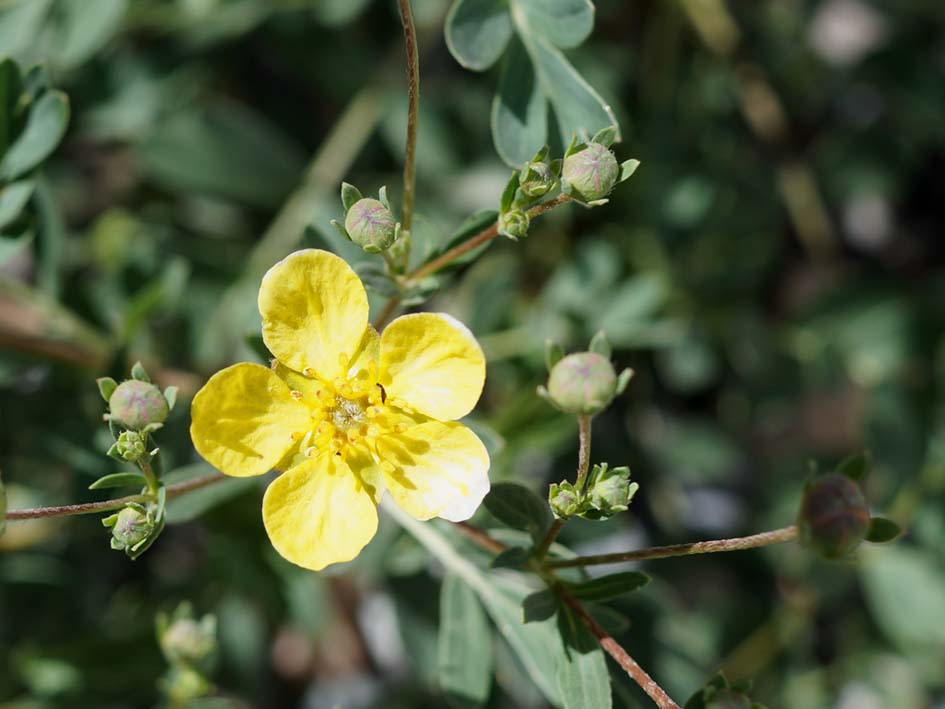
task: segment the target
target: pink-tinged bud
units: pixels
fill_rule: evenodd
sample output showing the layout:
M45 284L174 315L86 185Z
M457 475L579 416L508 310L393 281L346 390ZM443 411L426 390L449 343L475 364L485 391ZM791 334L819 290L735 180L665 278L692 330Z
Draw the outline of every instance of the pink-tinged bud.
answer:
M551 370L547 389L551 400L563 411L574 414L595 414L603 410L611 403L617 392L617 376L610 361L597 353L589 352L581 352L566 356L556 363Z
M572 191L589 203L604 198L610 193L616 183L620 173L620 168L614 155L604 144L590 143L584 149L565 158L562 171L562 175Z
M381 201L370 198L363 198L354 203L346 214L344 226L351 240L365 251L369 253L378 253L386 250L393 245L397 237L397 223L392 212Z
M109 399L110 417L113 421L130 430L140 431L150 424L163 424L169 414L169 408L167 400L161 391L151 383L137 380L128 380L118 385Z
M828 559L842 558L856 549L867 534L870 524L870 516L865 498L858 484L846 476L835 473L829 473L813 480L806 488L797 522L802 543L814 549Z

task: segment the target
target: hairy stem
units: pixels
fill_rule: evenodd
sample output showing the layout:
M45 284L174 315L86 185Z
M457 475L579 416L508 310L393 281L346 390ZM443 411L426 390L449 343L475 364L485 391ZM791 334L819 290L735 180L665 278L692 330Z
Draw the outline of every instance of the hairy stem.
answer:
M627 673L631 679L639 685L660 709L680 709L678 705L662 688L632 657L615 639L606 632L575 598L559 587L557 591L559 596L585 624L597 638L603 650L609 654Z
M403 203L401 223L408 236L412 226L415 180L415 160L419 103L419 64L417 39L411 7L409 0L398 0L399 13L404 33L408 82L408 114L403 181Z
M795 540L798 535L797 527L792 525L786 527L753 535L742 537L654 547L632 551L609 554L586 556L548 562L550 568L559 568L605 564L682 556L709 553L734 551L766 546Z
M403 285L409 285L437 272L467 253L490 241L498 236L498 221L470 237L461 243L421 266L405 277ZM570 196L562 194L552 199L534 206L528 210L529 217L533 218L571 200ZM380 329L390 320L402 300L399 296L393 296L386 303L380 314L374 322L374 327Z
M54 507L43 507L8 511L5 519L12 521L54 517L70 516L108 511L121 508L130 503L146 501L153 498L149 495L139 494L103 501ZM224 475L217 472L168 486L166 492L168 499L211 485L226 479Z

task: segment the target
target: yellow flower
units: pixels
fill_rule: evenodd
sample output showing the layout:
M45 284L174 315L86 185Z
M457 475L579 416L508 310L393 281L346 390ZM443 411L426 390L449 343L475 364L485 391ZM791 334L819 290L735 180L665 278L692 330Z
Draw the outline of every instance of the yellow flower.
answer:
M193 399L191 434L196 450L221 472L238 477L261 475L274 468L285 472L269 485L263 500L264 524L275 549L290 562L315 570L354 558L376 533L377 504L385 488L400 507L420 520L438 517L457 522L471 517L489 488L487 450L472 431L453 421L471 412L482 392L486 360L471 332L448 315L427 313L406 315L395 320L379 335L368 323L368 299L359 278L341 258L321 250L305 250L294 253L271 268L262 281L258 299L264 343L276 358L271 368L251 363L236 364L215 374Z

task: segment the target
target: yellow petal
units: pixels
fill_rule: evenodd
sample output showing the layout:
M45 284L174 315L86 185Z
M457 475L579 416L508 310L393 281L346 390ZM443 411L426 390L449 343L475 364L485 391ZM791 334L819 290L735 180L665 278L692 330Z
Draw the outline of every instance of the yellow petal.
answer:
M262 474L270 470L293 445L292 433L305 431L310 426L310 413L307 407L291 398L289 387L269 369L259 364L241 363L222 370L213 375L194 398L191 411L191 436L196 449L207 461L227 475L242 477Z
M378 450L382 461L393 466L393 470L385 470L385 481L388 490L398 505L413 517L423 520L437 516L452 521L466 520L475 512L490 487L488 476L489 456L483 444L471 430L460 424L429 421L401 434L386 437L379 443Z
M359 278L344 260L326 251L310 249L293 253L272 267L263 278L258 297L258 306L263 319L262 334L266 346L278 360L291 369L301 372L310 367L322 378L330 381L342 374L360 346L368 321L368 304L366 292ZM339 360L342 354L346 359L344 363Z
M380 378L389 398L401 399L421 413L440 420L457 419L469 413L475 405L481 394L485 378L485 359L481 349L471 332L457 320L445 314L421 313L402 316L393 321L382 333L380 345Z
M264 524L273 546L284 558L297 565L317 571L331 564L354 559L375 534L377 527L377 510L370 491L339 456L324 454L295 466L272 482L267 489L263 501Z

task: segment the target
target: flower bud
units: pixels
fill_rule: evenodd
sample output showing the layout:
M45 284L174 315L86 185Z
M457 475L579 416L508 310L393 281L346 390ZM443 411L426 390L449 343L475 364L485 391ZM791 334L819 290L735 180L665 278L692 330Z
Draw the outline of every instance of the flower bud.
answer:
M870 525L870 517L865 498L859 486L846 476L836 473L830 473L815 479L806 487L797 523L801 542L817 551L827 559L843 558L857 548L866 535Z
M517 209L513 209L500 214L498 225L498 232L503 235L513 240L516 240L527 236L530 223L530 218L525 211Z
M556 518L561 519L566 519L580 514L582 507L582 496L572 483L565 480L558 484L552 483L549 489L549 505Z
M112 549L129 550L147 539L153 528L153 524L151 518L142 506L130 505L121 510L118 514L104 520L105 524L112 527ZM107 523L112 520L111 524Z
M146 443L146 437L142 435L137 431L128 430L122 432L119 436L115 444L115 452L118 457L129 462L135 462L146 456L147 452Z
M573 414L595 414L603 410L610 404L617 392L617 376L609 360L598 354L590 352L581 352L566 356L554 365L551 371L547 388L550 399L563 411Z
M199 621L190 617L180 617L175 620L164 630L159 639L162 650L169 662L198 666L203 665L215 652L217 647L216 634L216 618L211 615L206 615Z
M380 201L372 198L362 198L353 204L346 214L344 226L350 239L368 253L379 253L388 249L393 245L398 235L398 228L396 220L390 209Z
M630 471L625 465L611 470L605 462L594 466L591 477L592 482L589 491L588 497L593 513L589 514L590 518L603 519L609 517L619 512L627 510L630 502L639 487L638 483L629 483Z
M589 202L601 199L611 192L620 174L620 168L614 155L606 146L598 143L588 143L585 148L566 157L563 164L562 175L567 182L571 190L584 200Z
M556 175L549 164L545 162L530 162L523 168L519 185L522 194L531 199L537 199L542 197L555 187L557 180Z
M162 424L168 418L169 408L167 400L160 390L151 383L133 379L119 384L112 394L109 400L110 413L109 418L127 429L139 431L152 424Z

